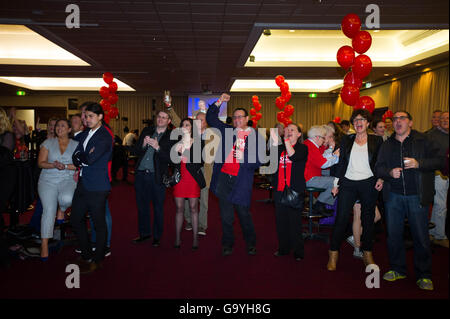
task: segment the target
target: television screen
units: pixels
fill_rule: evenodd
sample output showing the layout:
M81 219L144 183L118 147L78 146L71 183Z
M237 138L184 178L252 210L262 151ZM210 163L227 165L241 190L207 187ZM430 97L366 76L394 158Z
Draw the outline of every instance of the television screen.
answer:
M188 116L192 118L199 112L206 112L209 105L217 101L220 97L220 95L188 95ZM223 102L220 109L219 118L220 120L225 121L227 116L227 102Z

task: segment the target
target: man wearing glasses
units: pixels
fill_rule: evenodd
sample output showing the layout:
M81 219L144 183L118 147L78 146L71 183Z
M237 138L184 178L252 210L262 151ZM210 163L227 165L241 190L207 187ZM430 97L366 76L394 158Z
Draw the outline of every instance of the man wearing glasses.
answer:
M330 167L338 163L339 159L339 151L337 150L328 157L324 157L325 146L324 148L325 137L327 133L327 129L323 126L316 125L311 127L308 132L308 138L304 143L308 148L308 157L304 174L307 187L314 187L327 189L323 192L321 192L313 206L315 212L324 216L331 216L334 212L326 208L325 205L334 205L335 199L332 194L332 190L337 182L337 178L330 176L322 176L322 170Z
M414 265L416 282L420 289L433 290L433 284L431 280L431 257L430 242L428 232L428 219L429 205L433 203L434 193L434 171L441 168L444 160L437 144L424 134L412 129L413 123L411 115L405 111L398 111L393 115L394 134L383 143L380 149L376 166L377 175L385 181L383 191L383 198L385 202L388 252L390 269L382 278L388 281L394 281L405 278L407 274L406 257L403 235L405 220L407 218L414 244Z
M158 112L156 119L156 126L145 127L140 136L138 141L131 150L132 154L138 156L136 163L135 185L137 208L138 206L138 224L139 236L132 241L135 243L140 243L149 240L153 234L153 246L158 248L163 231L163 208L166 190L165 186L162 183L162 175L167 172L170 159L170 151L172 144L168 127L171 120L170 115L164 110ZM150 205L153 201L153 229L151 226Z
M218 117L221 103L229 101L230 95L222 94L218 101L210 105L206 115L206 119L209 126L220 131L221 141L219 151L216 155L210 187L211 191L219 198L219 203L223 234L222 239L222 256L232 255L234 240L233 227L235 209L239 219L249 255L256 255L256 238L253 221L249 210L251 202L254 172L261 164L258 158L258 146L265 148L265 139L252 128L248 126L248 112L242 108L235 109L232 116L233 126L221 122Z

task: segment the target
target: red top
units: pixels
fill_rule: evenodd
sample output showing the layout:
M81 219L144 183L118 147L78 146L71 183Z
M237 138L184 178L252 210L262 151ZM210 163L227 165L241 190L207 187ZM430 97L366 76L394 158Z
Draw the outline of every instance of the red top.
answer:
M249 135L251 131L250 130L246 131L239 131L237 140L231 151L227 157L222 167L221 172L234 176L237 176L239 171L240 165L239 161L234 157L234 152L236 149L236 145L238 146L237 148L243 152L245 148L247 135L248 136Z
M291 183L291 176L292 162L289 158L286 153L286 151L283 151L280 157L278 173L278 184L277 191L283 191L285 187L285 185L289 187L290 187ZM285 170L286 172L286 184L285 181ZM286 170L285 168L286 165Z
M305 175L305 182L309 181L313 177L322 175L321 168L327 161L323 156L323 149L318 148L311 140L307 139L304 143L308 148L308 158L306 163L304 177Z

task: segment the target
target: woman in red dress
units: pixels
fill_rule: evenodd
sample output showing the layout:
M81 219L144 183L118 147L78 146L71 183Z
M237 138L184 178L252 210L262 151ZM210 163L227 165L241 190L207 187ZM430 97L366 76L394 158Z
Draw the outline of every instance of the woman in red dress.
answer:
M175 146L181 161L178 165L180 169L181 177L180 181L174 187L173 193L176 206L176 235L175 248L181 248L181 241L180 236L184 218L184 206L185 199L188 199L191 213L193 233L193 241L192 250L198 250L198 218L200 190L206 186L204 176L201 169L203 165L202 152L204 144L199 134L194 146L193 131L193 120L189 118L185 118L181 122L180 128L182 129L183 135L181 139Z

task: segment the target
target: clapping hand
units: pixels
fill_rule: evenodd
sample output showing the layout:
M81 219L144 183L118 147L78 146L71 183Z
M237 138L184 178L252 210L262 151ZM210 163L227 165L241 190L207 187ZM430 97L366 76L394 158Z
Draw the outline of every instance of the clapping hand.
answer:
M271 128L270 131L271 138L273 142L272 144L273 146L277 146L279 144L279 140L278 129L274 128Z
M220 105L221 104L224 102L228 102L230 99L230 95L229 95L225 93L223 93L219 99L218 101Z

